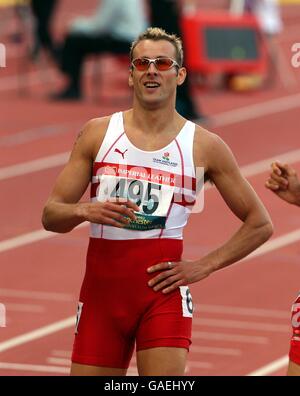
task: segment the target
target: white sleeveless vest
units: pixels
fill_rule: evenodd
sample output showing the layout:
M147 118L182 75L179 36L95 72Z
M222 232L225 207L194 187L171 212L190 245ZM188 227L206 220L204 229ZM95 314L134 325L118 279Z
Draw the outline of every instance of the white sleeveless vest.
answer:
M118 197L128 198L136 203L140 207L140 212L135 212L137 219L123 229L111 226L95 224L91 223L90 237L97 238L123 240L155 238L162 238L183 239L183 230L196 199L196 181L193 157L193 145L195 129L195 123L187 121L175 139L168 145L160 150L152 151L143 151L133 145L128 138L124 130L123 115L121 111L112 115L107 131L94 163L91 190L91 202L104 201Z

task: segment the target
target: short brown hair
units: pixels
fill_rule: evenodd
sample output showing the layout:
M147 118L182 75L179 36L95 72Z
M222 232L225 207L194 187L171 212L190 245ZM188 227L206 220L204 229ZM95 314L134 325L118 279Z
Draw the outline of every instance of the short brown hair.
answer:
M164 29L156 27L149 27L146 31L140 34L136 40L132 43L130 51L130 60L133 61L133 52L138 43L144 40L151 40L155 41L164 40L169 41L174 47L176 51L176 60L181 68L183 64L183 48L182 41L179 37L174 34L167 33Z

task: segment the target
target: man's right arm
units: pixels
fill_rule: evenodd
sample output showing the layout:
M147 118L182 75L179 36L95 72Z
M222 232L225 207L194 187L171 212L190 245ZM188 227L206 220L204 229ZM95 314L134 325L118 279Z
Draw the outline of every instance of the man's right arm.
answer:
M121 228L129 222L129 219L136 219L132 210L140 210L132 201L124 200L117 202L79 202L89 184L91 177L94 158L96 154L95 149L99 148L99 140L104 134L108 124L108 118L90 120L78 136L70 157L69 161L56 180L53 190L47 202L43 211L42 222L45 229L50 231L62 233L68 232L81 223L85 221L89 221L94 223L111 225Z

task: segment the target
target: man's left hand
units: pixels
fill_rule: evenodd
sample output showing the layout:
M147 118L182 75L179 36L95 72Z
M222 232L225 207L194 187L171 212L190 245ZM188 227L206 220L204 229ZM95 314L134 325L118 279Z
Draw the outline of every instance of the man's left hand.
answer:
M161 271L160 274L151 279L148 283L149 286L152 287L154 291L162 290L163 293L168 293L174 290L180 286L187 285L201 280L209 276L210 272L211 272L197 261L183 261L175 262L176 261L169 262L171 261L157 264L148 268L147 272L151 274L156 272Z

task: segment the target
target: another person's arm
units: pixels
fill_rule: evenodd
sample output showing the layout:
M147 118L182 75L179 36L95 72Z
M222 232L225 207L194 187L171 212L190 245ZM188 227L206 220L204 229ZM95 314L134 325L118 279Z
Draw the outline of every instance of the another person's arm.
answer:
M107 119L96 119L88 122L78 137L70 157L69 161L58 177L53 190L46 204L43 212L42 221L45 229L50 231L62 233L70 231L75 227L84 221L115 226L121 228L129 222L127 216L131 219L136 219L133 210L140 210L133 202L127 200L123 200L119 202L79 202L87 188L91 179L93 163L96 154L96 150L99 149L99 138L104 135L107 125Z
M300 181L298 177L297 173L290 165L281 163L277 161L271 164L272 171L269 178L266 182L265 186L276 194L280 198L284 200L289 203L300 206Z

